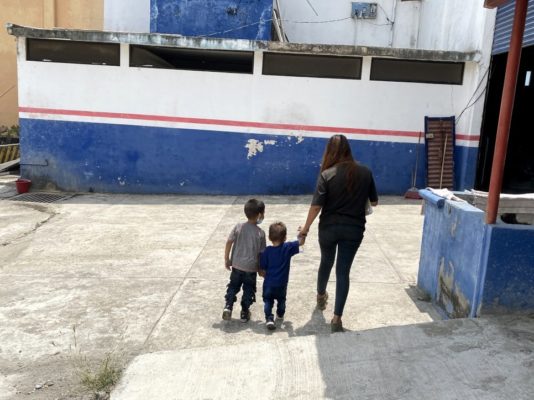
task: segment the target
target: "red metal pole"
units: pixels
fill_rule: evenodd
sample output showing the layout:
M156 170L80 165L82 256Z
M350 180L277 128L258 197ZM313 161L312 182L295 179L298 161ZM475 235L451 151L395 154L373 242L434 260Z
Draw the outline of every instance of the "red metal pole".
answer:
M497 132L490 183L486 215L486 224L493 224L496 222L501 190L510 128L520 61L522 44L526 17L527 12L528 0L516 0L514 19L509 51L506 68Z

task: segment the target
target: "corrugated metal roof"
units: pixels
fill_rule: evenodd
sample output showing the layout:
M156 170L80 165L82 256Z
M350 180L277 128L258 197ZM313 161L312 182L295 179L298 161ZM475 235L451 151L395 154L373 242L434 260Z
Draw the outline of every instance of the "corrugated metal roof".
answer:
M510 43L511 34L514 16L515 2L510 3L498 8L496 20L492 54L500 54L508 51ZM529 0L524 36L523 37L523 47L534 45L534 0Z

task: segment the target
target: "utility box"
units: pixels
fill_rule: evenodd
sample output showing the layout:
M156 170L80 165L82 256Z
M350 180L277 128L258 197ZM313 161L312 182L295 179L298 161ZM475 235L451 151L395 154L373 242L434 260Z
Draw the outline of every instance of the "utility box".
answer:
M377 15L377 10L378 6L377 3L357 2L352 2L352 9L351 14L352 18L361 19L376 19Z

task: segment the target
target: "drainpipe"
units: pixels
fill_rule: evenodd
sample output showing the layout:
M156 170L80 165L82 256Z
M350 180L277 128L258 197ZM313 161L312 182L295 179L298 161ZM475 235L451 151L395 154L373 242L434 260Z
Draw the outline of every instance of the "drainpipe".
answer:
M394 5L393 5L391 25L390 36L389 47L393 47L394 37L394 31L395 27L396 15L397 4L398 0L394 0Z
M509 51L506 68L504 86L502 95L492 169L486 214L486 224L495 224L498 210L506 157L515 94L520 61L523 37L528 4L528 0L516 0L514 19Z

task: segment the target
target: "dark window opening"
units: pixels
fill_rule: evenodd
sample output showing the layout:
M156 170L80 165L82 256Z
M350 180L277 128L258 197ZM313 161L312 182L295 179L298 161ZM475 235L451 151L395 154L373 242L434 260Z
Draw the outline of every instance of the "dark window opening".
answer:
M27 39L26 45L27 49L26 55L28 61L38 61L64 63L102 65L120 66L120 45L111 43L100 43L62 40L34 39Z
M450 62L442 62L392 59L374 58L372 60L370 80L379 81L392 81L441 84L448 84L461 85L463 82L464 63Z
M218 72L240 73L253 74L253 65L254 53L243 51L207 50L164 47L150 46L130 45L130 67L137 67L190 70Z
M270 75L325 78L348 79L361 79L362 57L340 56L330 56L301 54L271 53L265 52L263 55L263 75Z

